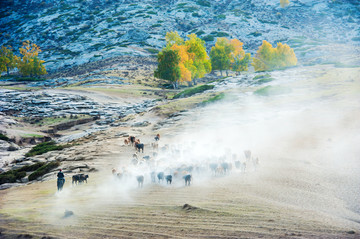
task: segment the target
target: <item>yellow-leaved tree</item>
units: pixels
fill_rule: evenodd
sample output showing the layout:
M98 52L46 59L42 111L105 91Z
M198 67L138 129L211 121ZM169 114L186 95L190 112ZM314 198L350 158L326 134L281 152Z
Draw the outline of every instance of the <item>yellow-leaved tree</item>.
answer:
M18 67L20 73L24 76L36 76L43 75L47 73L44 65L43 64L45 61L39 59L38 55L40 51L41 53L40 47L35 44L30 44L30 41L25 41L22 46L19 50L22 57L16 57L17 59L17 69Z
M10 70L16 67L16 57L13 52L11 46L2 46L0 50L0 77L2 72L6 71L8 76Z
M289 5L290 4L289 0L280 0L280 4L282 8L283 6L283 8Z
M190 82L191 80L192 72L191 72L193 69L193 72L195 67L194 67L191 53L188 52L188 47L185 45L181 45L173 44L171 48L173 50L177 52L178 52L180 59L179 65L180 71L180 78L179 82L181 83L186 82Z
M194 84L196 84L196 79L203 78L206 73L210 73L211 71L211 62L209 57L206 52L205 41L204 41L199 38L194 33L187 36L190 38L184 43L187 47L187 51L192 60L192 67L188 69L192 72L191 78L192 78L193 85Z
M264 40L262 45L259 48L253 60L252 66L253 65L256 71L265 71L285 68L288 67L297 65L297 59L293 49L286 44L278 43L276 48L273 48L271 44Z
M196 79L204 77L205 74L211 72L211 64L208 56L206 52L205 42L199 38L194 34L189 35L189 40L185 41L177 32L168 32L165 37L166 41L166 47L162 49L161 53L167 51L173 51L177 53L179 57L179 60L176 66L173 66L180 71L180 78L176 82L180 83L193 81L194 84L196 84ZM159 72L159 64L158 69L154 72ZM159 58L158 57L158 62L160 65ZM174 84L175 88L178 84ZM160 75L159 73L154 75Z
M246 54L242 47L244 44L237 39L232 39L230 40L224 37L222 37L217 39L215 46L211 48L211 52L210 53L212 69L215 70L220 70L222 76L222 71L225 70L228 76L228 70L233 70L238 72L243 71L248 71L248 65L250 62L251 58L249 53Z

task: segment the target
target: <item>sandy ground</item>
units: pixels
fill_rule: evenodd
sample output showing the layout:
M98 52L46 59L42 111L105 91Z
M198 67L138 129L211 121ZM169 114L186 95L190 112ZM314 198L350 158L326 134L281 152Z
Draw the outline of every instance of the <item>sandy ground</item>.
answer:
M358 147L360 123L358 81L346 80L344 72L340 72L345 83L339 84L337 76L326 76L327 69L319 74L328 80L305 81L288 83L294 89L291 94L258 99L243 92L233 92L240 97L237 101L193 110L171 127L161 129L160 147L166 144L183 144L184 140L194 146L192 161L199 155L237 153L239 158L244 159L243 150L249 149L261 160L257 170L250 164L245 174L235 169L227 176L194 175L192 186L186 188L180 178L171 185L150 183L149 176L145 177L144 188L138 188L133 177L125 181L116 180L110 173L112 168L120 169L129 164L134 148L123 145L123 138L115 136L119 132L125 132L139 136L146 145L145 155L152 152L148 149L155 133L151 126L143 128L118 127L85 140L71 150L79 152L96 151L96 157L87 162L101 171L91 174L87 184L72 186L68 177L63 192L56 192L55 179L22 187L13 188L0 192L0 237L14 238L18 236L40 238L44 236L63 238L359 238L360 230L359 189L360 182L359 151ZM150 112L142 117L154 123L159 119ZM65 217L65 210L73 212L73 216ZM168 157L167 162L176 160Z

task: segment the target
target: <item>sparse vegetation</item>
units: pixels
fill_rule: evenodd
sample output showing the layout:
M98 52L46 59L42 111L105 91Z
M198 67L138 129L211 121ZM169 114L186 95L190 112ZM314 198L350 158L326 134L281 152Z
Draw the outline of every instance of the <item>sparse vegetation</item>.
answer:
M283 94L291 92L291 89L285 88L286 87L276 86L267 86L262 88L261 88L255 91L254 94L262 96L266 96L277 95Z
M4 173L0 174L0 185L6 183L14 183L17 181L15 180L20 180L22 178L26 176L26 172L22 171L23 172L19 172L15 170L11 170Z
M9 138L5 135L1 133L0 134L0 140L9 141Z
M0 185L6 183L13 183L22 178L26 176L26 172L29 172L34 171L46 164L41 162L40 162L34 164L25 166L19 169L14 170L10 170L4 173L0 174Z
M29 175L28 179L30 180L28 181L32 181L50 172L51 170L56 168L60 166L60 163L58 161L55 161L51 162L42 166L36 170L36 171Z
M205 105L216 102L225 98L225 93L222 93L218 94L202 102L201 105Z
M159 52L160 51L154 48L145 48L145 50L153 54L158 54Z
M197 4L204 7L211 7L211 3L209 1L203 0L200 0L196 1Z
M212 85L203 85L199 86L187 89L175 95L173 98L174 99L188 97L194 95L198 93L201 93L207 90L213 89L216 86Z
M48 141L50 142L44 142L37 145L32 148L32 149L24 156L29 157L42 154L51 151L57 150L61 150L65 147L64 146L58 145L53 141Z

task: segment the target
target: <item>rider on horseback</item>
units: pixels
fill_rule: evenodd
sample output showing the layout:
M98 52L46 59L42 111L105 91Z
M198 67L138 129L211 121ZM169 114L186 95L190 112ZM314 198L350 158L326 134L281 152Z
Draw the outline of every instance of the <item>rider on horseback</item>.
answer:
M57 175L57 183L58 191L61 191L65 182L65 178L64 174L61 169L60 169Z

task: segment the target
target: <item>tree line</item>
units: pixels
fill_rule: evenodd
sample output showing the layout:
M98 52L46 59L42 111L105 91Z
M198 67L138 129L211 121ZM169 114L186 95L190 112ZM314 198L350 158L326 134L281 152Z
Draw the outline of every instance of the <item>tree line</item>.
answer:
M2 72L7 72L7 75L9 75L10 71L17 68L20 74L24 76L29 76L31 77L43 75L47 73L44 65L43 64L45 61L39 59L38 55L41 51L40 47L33 43L31 45L30 41L25 41L19 49L20 57L14 54L11 46L2 46L0 50L0 77Z
M268 42L264 40L254 57L244 51L242 42L237 39L228 39L224 37L217 38L215 45L211 49L209 56L207 54L204 41L199 38L194 34L188 35L188 40L185 40L179 36L177 32L168 32L165 37L166 45L157 55L158 66L154 73L155 77L166 80L172 83L173 87L177 88L179 83L189 82L196 85L196 79L202 78L205 74L215 70L219 70L222 76L224 70L227 75L229 70L237 72L248 71L248 67L250 63L254 67L255 71L267 71L289 67L297 64L297 59L293 50L287 44L283 44L279 42L275 48Z

